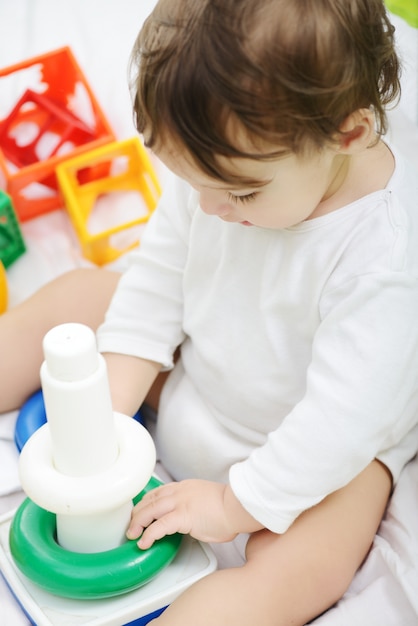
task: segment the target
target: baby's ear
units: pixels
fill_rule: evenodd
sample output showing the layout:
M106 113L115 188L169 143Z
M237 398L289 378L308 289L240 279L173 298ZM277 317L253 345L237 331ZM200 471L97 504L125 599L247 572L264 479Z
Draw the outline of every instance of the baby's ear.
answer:
M357 110L349 115L340 126L340 134L338 139L339 147L339 152L346 154L353 154L363 150L370 146L376 140L375 123L375 117L372 111L367 108L363 108Z

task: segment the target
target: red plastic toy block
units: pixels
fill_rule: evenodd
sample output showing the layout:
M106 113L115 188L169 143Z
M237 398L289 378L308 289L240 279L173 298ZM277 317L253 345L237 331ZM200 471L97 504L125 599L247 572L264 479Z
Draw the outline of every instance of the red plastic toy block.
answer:
M77 147L95 139L94 133L90 130L88 126L63 107L56 105L54 101L28 89L8 117L0 126L0 146L6 158L19 168L36 163L43 158L49 158L61 153L68 143ZM36 135L32 138L27 138L22 146L19 134L14 132L21 124L32 125ZM45 137L47 132L55 136L55 141L51 142L43 147L39 145ZM51 181L43 183L57 189L56 178L51 174Z
M3 85L6 94L11 79L15 79L15 84L23 87L9 110L0 122L0 174L3 178L0 185L12 198L15 209L21 222L62 207L63 203L55 175L56 166L65 160L101 146L114 140L114 134L88 82L69 48L65 47L0 70L0 102L4 101L2 95ZM89 180L89 171L84 174Z

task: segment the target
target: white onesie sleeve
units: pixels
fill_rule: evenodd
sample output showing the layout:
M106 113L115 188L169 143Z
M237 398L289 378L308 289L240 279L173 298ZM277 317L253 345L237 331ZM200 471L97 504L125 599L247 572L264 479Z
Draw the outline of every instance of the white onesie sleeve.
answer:
M416 277L395 267L392 272L363 275L352 279L324 297L322 301L322 320L314 338L311 363L308 369L306 393L275 431L270 433L265 444L254 450L247 460L231 466L230 480L233 491L245 508L259 521L274 532L283 533L301 512L315 505L332 492L347 484L382 451L395 447L410 433L417 439L413 429L417 421L418 393L418 282Z
M186 186L178 179L174 179L167 188L158 207L152 216L145 230L142 243L139 248L130 254L129 267L119 282L118 288L107 312L104 324L98 330L97 336L99 351L104 352L114 352L149 359L162 364L165 369L170 369L173 364L173 351L185 339L182 327L183 315L183 289L182 284L183 270L187 257L188 235L190 221L189 206L190 188Z

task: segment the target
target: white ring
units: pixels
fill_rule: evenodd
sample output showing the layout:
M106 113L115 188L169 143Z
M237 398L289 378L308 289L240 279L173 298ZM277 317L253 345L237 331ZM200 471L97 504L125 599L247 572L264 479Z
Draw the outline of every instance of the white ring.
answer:
M119 449L118 457L113 465L100 473L83 477L72 477L58 472L53 465L52 446L48 423L37 430L27 442L21 452L19 462L19 472L22 486L27 495L39 506L54 513L62 515L85 515L99 513L119 507L137 495L147 484L153 471L156 460L155 446L151 437L147 430L132 418L115 412L115 423Z

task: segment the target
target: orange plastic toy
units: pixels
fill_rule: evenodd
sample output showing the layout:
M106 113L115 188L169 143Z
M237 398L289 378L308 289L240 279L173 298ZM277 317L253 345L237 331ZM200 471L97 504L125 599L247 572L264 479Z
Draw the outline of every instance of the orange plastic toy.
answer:
M0 314L4 312L7 308L8 300L8 296L7 277L5 269L3 265L0 260Z
M140 226L145 224L156 206L161 190L157 177L149 158L139 139L135 138L112 143L61 163L57 168L57 176L69 215L80 241L84 256L98 265L112 262L122 254L138 245L140 237ZM95 180L86 180L84 175L87 170L96 174Z
M65 47L0 70L0 101L4 107L11 81L24 86L8 113L0 122L0 170L4 179L0 184L12 198L15 209L21 222L61 207L62 203L55 175L56 166L66 159L115 140L114 134L82 71L69 48ZM87 179L90 174L85 172Z

